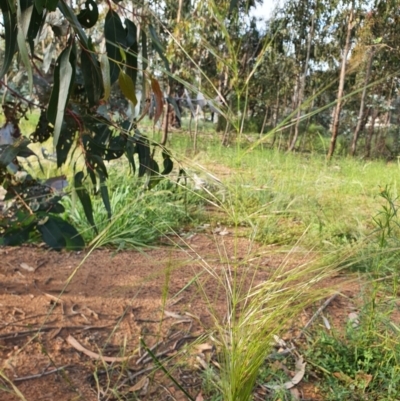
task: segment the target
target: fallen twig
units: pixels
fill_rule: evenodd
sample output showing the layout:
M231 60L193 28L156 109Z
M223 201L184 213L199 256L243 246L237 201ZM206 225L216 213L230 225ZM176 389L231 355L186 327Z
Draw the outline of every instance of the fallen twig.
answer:
M335 293L329 298L320 306L316 312L312 317L306 324L301 331L297 338L299 338L304 335L304 333L308 328L324 310L339 294L340 293Z
M6 340L16 338L34 333L38 333L45 332L53 330L60 330L64 329L83 330L83 331L97 329L103 329L108 328L113 325L112 324L101 326L81 326L83 325L77 326L46 326L34 329L24 331L7 333L2 335L0 335L0 339Z
M65 369L71 365L65 365L65 366L51 370L52 371L45 371L39 374L21 377L13 379L14 382L18 382L35 379L55 373L64 369Z
M136 361L136 365L139 365L148 355L148 351L145 351L143 355ZM151 350L149 351L154 351L157 347L163 343L165 341L158 341L160 342L156 342L153 346L149 348Z
M93 359L97 360L101 360L107 362L123 362L128 360L130 359L135 355L131 355L126 357L110 357L104 356L89 350L82 346L73 336L69 335L67 339L67 342L73 347L77 350L83 353Z

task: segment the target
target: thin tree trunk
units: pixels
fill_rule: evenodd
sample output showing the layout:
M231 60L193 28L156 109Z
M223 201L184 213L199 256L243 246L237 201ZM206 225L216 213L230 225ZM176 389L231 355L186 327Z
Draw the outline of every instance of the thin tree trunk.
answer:
M177 23L179 23L181 19L182 10L183 0L179 0L178 10L177 17Z
M268 114L266 109L265 114L262 125L260 132L260 138L261 138L264 132L264 130L267 120Z
M308 37L307 46L307 50L305 64L304 72L301 78L297 104L297 116L295 125L294 130L294 136L292 141L287 151L293 151L295 147L299 134L299 126L301 119L301 106L304 98L305 84L308 71L310 54L311 50L311 44L313 36L314 30L314 13L311 19L311 25Z
M376 51L372 48L370 51L367 66L366 75L364 81L364 85L361 98L360 107L358 118L357 125L354 132L351 146L350 155L354 156L356 152L357 140L363 124L365 109L365 102L367 90L367 87L369 83L371 72L373 60Z
M298 102L300 91L300 83L301 79L300 75L297 75L296 80L296 84L292 99L291 109L293 113L295 111L297 107L299 102ZM289 135L287 145L287 149L289 149L291 142L292 144L294 133L294 125L292 124L291 123L289 131Z
M374 134L374 132L375 122L378 115L378 113L375 109L372 111L371 120L371 126L370 124L368 135L366 139L365 153L365 157L368 158L369 158L371 154L371 150L372 138Z
M352 6L349 17L347 28L347 32L345 46L343 52L340 75L339 80L339 85L337 99L337 104L334 110L334 114L333 119L330 145L327 157L329 160L333 155L335 150L337 138L339 131L339 126L340 114L342 106L342 99L344 91L344 87L346 72L347 57L350 49L351 41L351 34L353 26L353 15L354 11Z

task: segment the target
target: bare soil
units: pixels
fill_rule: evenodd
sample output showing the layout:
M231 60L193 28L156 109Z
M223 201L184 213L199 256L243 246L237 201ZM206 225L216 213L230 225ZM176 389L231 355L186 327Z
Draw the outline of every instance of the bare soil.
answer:
M51 400L114 400L109 385L126 399L157 400L183 400L187 399L175 384L161 372L149 376L154 360L141 358L146 345L162 358L186 354L184 362L180 357L168 363L176 380L195 398L201 399L201 370L215 359L215 349L205 337L214 326L214 317L210 315L210 307L222 321L226 312L226 298L220 282L211 274L220 275L228 270L228 266L236 263L248 275L250 265L254 265L255 276L246 278L248 284L261 282L282 263L285 254L275 247L256 246L245 238L235 239L229 229L216 234L204 232L192 235L185 240L175 239L175 246L167 246L141 251L122 251L117 253L108 249L99 249L92 252L72 253L56 252L40 247L29 246L0 249L0 340L1 370L28 401ZM334 325L342 325L353 310L359 289L358 285L347 283L346 277L338 276L320 286L327 288L342 283L341 294L326 309ZM3 380L0 384L0 400L5 401L19 400L9 383ZM303 383L299 388L300 399L320 399L312 383ZM317 308L311 308L298 317L297 329L301 328L311 317ZM86 349L103 356L99 361L72 346L74 339ZM311 255L298 251L290 262L294 266ZM105 361L105 357L113 358L124 357L124 361L113 360ZM197 349L188 345L200 344ZM327 290L327 299L331 294L331 290Z

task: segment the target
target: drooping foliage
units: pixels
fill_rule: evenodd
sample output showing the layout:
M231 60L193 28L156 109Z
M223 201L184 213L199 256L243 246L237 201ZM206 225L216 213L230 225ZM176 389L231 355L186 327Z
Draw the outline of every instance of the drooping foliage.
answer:
M67 163L71 163L74 171L73 184L86 216L95 231L96 226L92 208L90 192L84 184L90 182L94 192L101 196L109 217L112 218L107 181L107 162L124 157L128 159L132 172L144 178L146 188L151 188L162 176L171 172L173 165L169 152L161 145L164 167L161 171L155 159L156 146L139 130L136 118L152 96L157 106L159 119L164 107L164 99L158 80L163 76L159 71L156 76L148 70L148 48L154 49L164 64L165 71L169 72L169 63L164 54L164 46L149 19L140 17L133 9L127 10L118 1L103 3L87 0L80 6L71 7L71 3L63 0L5 0L0 3L4 28L4 35L0 47L4 50L0 72L0 84L7 101L3 106L4 122L0 132L0 182L6 193L1 205L0 225L1 245L21 244L36 233L53 249L78 249L84 246L83 240L76 230L59 216L64 210L60 201L68 184L64 176L50 178L46 181L39 181L26 172L21 163L21 158L30 159L37 156L28 146L31 142L42 143L51 138L58 169ZM20 133L20 122L31 108L40 109L40 117L35 131L30 136ZM9 84L19 73L25 71L17 91ZM141 91L141 104L137 94Z

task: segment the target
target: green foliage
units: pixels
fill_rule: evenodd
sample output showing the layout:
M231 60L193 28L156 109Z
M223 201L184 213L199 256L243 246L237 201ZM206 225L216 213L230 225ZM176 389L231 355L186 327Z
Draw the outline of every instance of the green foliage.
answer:
M314 369L321 376L321 387L324 392L324 399L328 401L350 400L359 401L367 399L380 400L398 400L400 396L399 364L400 360L400 343L398 339L398 329L396 325L391 323L389 318L366 307L358 318L358 322L348 322L343 336L336 332L327 332L323 330L318 330L311 335L313 339L307 346L307 357Z

